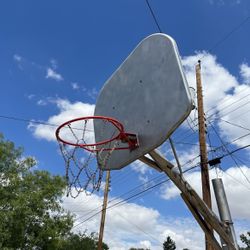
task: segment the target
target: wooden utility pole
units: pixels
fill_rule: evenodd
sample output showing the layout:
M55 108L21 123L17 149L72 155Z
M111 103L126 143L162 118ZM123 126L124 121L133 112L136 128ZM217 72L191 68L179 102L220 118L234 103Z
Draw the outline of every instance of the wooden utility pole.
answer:
M101 220L99 234L98 246L98 250L102 250L103 237L105 221L106 213L107 204L109 188L110 184L110 170L107 170L106 177L106 181L105 185L104 196L102 208Z
M206 130L204 113L203 102L202 88L201 77L201 63L199 59L197 66L196 64L196 72L197 94L198 116L199 131L200 157L201 172L202 190L203 199L206 204L210 209L212 208L211 195L209 177L208 163L206 143ZM208 243L208 239L206 236L206 250L213 250L212 246Z

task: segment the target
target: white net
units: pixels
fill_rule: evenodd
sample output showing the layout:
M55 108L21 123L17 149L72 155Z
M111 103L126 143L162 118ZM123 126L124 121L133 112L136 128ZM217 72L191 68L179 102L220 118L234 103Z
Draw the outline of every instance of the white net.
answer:
M120 130L111 122L104 119L96 119L94 124L101 128L100 133L107 134L103 132L108 129L110 137L105 139L108 141L96 146L94 130L94 125L93 118L88 119L81 119L70 122L63 126L59 127L57 136L59 145L65 164L65 172L67 183L67 194L74 198L78 196L81 192L86 191L86 194L90 194L100 189L103 174L103 170L108 162L109 158L119 143L119 138Z

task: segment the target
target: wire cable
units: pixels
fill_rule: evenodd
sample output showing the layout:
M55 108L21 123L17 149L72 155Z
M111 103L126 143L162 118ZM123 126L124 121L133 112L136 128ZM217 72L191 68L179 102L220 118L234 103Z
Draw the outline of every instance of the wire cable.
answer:
M151 234L147 232L137 225L130 220L125 217L120 214L122 213L117 213L118 215L119 216L125 220L130 224L134 226L136 228L143 233L148 236L156 242L158 242L156 243L160 246L162 246L162 242L161 242L155 237Z
M168 178L147 188L133 195L132 195L125 199L117 202L114 204L107 207L107 209L111 209L111 208L123 205L128 201L134 198L137 198L142 194L146 193L151 190L171 180ZM88 218L72 227L72 229L79 226L80 225L91 219L102 212L102 210L100 210L100 211L94 214ZM189 172L190 171L199 166L199 164L198 164L194 166L189 168L189 169L184 170L183 173Z
M234 28L223 37L214 44L208 51L208 52L212 52L215 49L231 36L232 36L232 34L239 30L245 23L247 23L248 20L250 20L250 16L248 16L242 21ZM204 58L205 56L204 54L204 56L200 58L200 60Z
M226 123L231 125L245 130L250 131L250 129L247 128L238 124L230 122L221 118L217 118L220 120Z
M159 31L159 33L162 33L162 30L156 17L156 15L155 15L153 10L149 2L149 0L145 0L148 7L155 23Z
M221 142L223 146L224 147L228 154L234 162L235 164L240 170L242 174L250 185L250 181L241 168L233 156L233 154L229 151L227 147L218 133L213 125L211 123L211 126L217 136Z

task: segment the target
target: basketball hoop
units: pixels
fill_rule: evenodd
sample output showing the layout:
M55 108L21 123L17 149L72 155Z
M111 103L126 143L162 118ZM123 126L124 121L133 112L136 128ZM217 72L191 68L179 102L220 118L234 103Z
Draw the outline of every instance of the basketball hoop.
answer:
M82 117L67 121L58 127L56 131L56 137L60 147L61 152L65 162L66 168L67 191L67 195L70 195L75 198L83 191L87 193L91 193L96 190L99 190L101 183L103 173L103 169L105 169L111 154L116 150L128 150L132 151L138 147L138 140L136 134L126 133L124 130L124 126L117 120L111 117L99 116L90 116L86 117ZM100 129L106 137L96 142L95 129L96 125ZM107 134L109 135L107 139Z

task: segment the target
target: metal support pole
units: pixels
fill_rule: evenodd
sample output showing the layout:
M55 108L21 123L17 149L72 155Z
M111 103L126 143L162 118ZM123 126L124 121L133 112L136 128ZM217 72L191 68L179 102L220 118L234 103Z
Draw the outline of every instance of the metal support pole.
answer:
M197 93L198 115L199 130L200 152L201 177L202 181L202 189L203 199L204 201L211 210L212 208L211 195L209 177L207 153L206 142L206 131L204 115L203 100L202 92L201 71L201 65L199 60L196 66L196 71ZM213 250L212 246L208 243L207 236L206 238L206 250Z
M228 203L222 179L221 178L217 178L212 180L213 187L217 203L219 213L221 221L226 224L228 225L228 229L230 230L229 235L231 239L234 244L236 249L238 250L238 246L235 232L232 220ZM228 250L230 249L227 245L223 240L221 240L222 244L222 249L224 250Z
M110 174L110 170L108 170L106 174L106 181L105 185L104 198L103 202L102 211L100 227L99 233L98 246L98 250L102 250L103 237L105 221L106 213L107 204L109 188Z
M169 141L171 146L171 148L173 152L177 165L177 167L178 167L181 177L183 173L182 172L181 166L179 160L179 159L176 152L175 147L171 138L172 137L169 137Z

